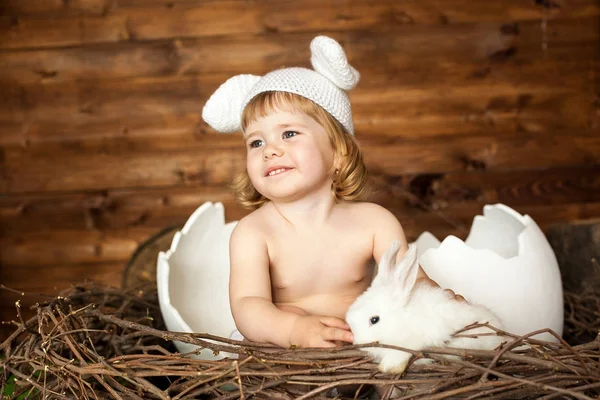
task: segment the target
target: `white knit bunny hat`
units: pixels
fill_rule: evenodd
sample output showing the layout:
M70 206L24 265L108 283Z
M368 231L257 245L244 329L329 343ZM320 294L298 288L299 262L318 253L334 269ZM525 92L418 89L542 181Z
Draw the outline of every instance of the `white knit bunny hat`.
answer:
M350 102L346 91L355 87L360 78L360 74L348 63L346 55L340 44L333 39L325 36L316 36L310 44L312 70L298 67L275 70L263 76L244 74L235 76L229 79L216 90L205 104L202 115L204 120L217 131L224 133L236 132L241 130L241 115L247 104L257 95L264 92L273 91L289 92L305 97L323 108L342 124L348 133L354 134L352 115Z

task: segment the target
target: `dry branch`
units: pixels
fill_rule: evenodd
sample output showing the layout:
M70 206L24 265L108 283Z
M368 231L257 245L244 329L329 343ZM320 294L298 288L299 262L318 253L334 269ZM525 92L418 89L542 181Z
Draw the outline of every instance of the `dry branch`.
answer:
M32 398L65 398L169 399L204 398L235 399L301 399L331 397L344 398L375 396L372 387L382 387L382 398L418 399L479 398L562 398L591 399L600 396L600 338L596 337L600 326L598 292L565 293L566 327L565 338L557 343L531 339L535 332L522 336L511 336L503 348L488 351L440 348L414 352L414 359L429 358L433 363L411 365L403 377L382 374L360 347L375 346L401 348L374 344L327 349L282 349L263 344L246 343L206 334L168 332L164 327L158 306L156 290L153 286L125 290L86 284L74 286L62 295L36 306L37 316L27 321L23 320L18 306L15 332L0 345L2 353L1 390L8 399L28 395ZM228 358L218 361L201 360L177 353L172 340L185 342L212 349L216 353L238 354L239 358Z

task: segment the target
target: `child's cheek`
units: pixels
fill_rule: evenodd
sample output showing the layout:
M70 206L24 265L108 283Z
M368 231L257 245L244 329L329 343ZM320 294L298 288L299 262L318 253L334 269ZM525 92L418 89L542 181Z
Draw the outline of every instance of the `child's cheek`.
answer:
M263 172L261 166L257 165L258 164L255 160L251 160L249 158L246 164L246 168L248 175L250 178L253 184L257 183L255 181L261 176Z

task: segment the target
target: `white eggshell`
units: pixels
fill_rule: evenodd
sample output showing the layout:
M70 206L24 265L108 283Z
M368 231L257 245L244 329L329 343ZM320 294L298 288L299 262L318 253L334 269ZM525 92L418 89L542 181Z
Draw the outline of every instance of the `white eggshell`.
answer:
M520 335L548 327L561 336L563 329L563 293L559 267L554 253L544 234L533 220L502 204L484 206L483 216L475 216L470 234L464 242L455 236L448 236L441 243L427 231L416 240L419 250L419 262L426 273L442 287L451 289L465 297L468 301L481 304L489 308L502 320L505 330ZM541 339L557 341L549 332L534 337Z
M235 324L231 314L228 293L229 267L229 238L237 222L225 224L223 204L207 202L201 205L188 220L181 231L177 232L168 251L159 253L157 268L157 282L160 308L168 331L207 333L223 337L230 337L235 330ZM228 354L215 355L211 350L203 349L197 357L204 359L219 359ZM196 350L197 346L180 342L174 342L179 351L185 353Z

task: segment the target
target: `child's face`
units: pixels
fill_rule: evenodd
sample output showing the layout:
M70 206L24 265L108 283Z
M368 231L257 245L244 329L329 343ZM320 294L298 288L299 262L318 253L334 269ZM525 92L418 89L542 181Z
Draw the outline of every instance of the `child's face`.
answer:
M250 123L245 130L245 142L247 150L247 170L249 177L257 191L270 200L291 201L320 190L331 190L331 179L330 175L333 163L333 151L328 137L323 127L310 117L302 113L277 110Z

